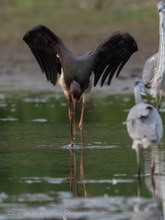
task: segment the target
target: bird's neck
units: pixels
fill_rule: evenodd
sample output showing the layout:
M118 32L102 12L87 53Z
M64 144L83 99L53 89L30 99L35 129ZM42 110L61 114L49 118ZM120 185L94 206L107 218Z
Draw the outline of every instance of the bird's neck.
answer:
M140 92L139 88L138 87L137 85L134 89L135 103L137 104L143 102Z
M159 52L158 67L158 71L160 75L160 76L163 75L164 71L165 73L165 12L159 12Z

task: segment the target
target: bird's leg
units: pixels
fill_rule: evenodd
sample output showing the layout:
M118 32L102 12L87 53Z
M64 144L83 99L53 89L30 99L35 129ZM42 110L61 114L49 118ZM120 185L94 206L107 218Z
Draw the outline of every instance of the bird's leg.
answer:
M71 148L70 151L70 191L72 192L73 186L72 182L73 184L73 177L74 179L73 175L74 177L74 173L73 169L74 171L73 159L74 155L74 151L73 150L75 149Z
M139 176L137 176L137 197L140 197L140 193L141 183L141 177Z
M73 192L73 196L78 197L79 195L77 180L77 172L76 167L77 169L76 162L76 158L73 147L71 150L70 148L70 190L72 194Z
M153 155L152 154L151 161L151 166L150 164L151 172L152 177L153 176L155 172L155 160Z
M82 182L83 186L83 189L84 197L87 197L88 195L87 185L85 179L84 163L84 148L81 148L80 163L80 178Z
M138 145L135 149L136 150L137 162L137 174L139 178L140 176L141 171L140 162L140 154L139 150L140 152L139 147Z
M154 161L151 165L151 175L153 176L155 172L155 163Z
M156 105L158 112L160 110L161 102L162 98L164 94L164 91L162 90L160 90L160 93L159 98L157 102L157 107Z
M73 148L74 141L73 138L73 131L72 118L73 114L71 108L71 101L69 101L68 106L68 115L70 122L70 132L71 144L71 148Z
M73 106L73 137L75 141L76 129L76 111L77 103L77 99L76 98L72 98Z
M82 147L84 146L83 131L83 124L84 112L86 100L86 96L83 96L82 103L81 114L79 124L80 133L81 137L81 141Z

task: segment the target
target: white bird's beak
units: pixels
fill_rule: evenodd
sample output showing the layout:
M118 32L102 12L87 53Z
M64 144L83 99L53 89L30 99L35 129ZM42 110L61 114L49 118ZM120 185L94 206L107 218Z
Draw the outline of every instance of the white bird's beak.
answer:
M150 96L145 92L144 92L139 93L143 96L148 97Z

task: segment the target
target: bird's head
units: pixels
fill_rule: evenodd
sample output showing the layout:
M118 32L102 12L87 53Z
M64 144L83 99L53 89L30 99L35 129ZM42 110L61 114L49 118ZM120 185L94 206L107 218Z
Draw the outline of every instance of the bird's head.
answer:
M159 3L157 5L158 11L161 12L165 12L165 1L159 1Z
M76 81L74 79L70 86L70 91L69 89L71 99L74 104L75 100L77 102L79 99L81 95L81 89L80 84Z
M146 90L144 82L140 79L136 79L134 86L134 89L137 90L138 90L139 94L143 96L147 96Z

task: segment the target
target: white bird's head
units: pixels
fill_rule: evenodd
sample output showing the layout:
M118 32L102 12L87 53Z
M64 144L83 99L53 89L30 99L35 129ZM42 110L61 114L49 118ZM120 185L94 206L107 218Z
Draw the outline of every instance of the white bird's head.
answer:
M158 11L161 12L165 12L165 2L163 1L159 1L159 3L157 5Z
M134 86L134 89L139 91L138 92L138 93L143 96L147 96L146 89L144 83L141 79L136 79Z

